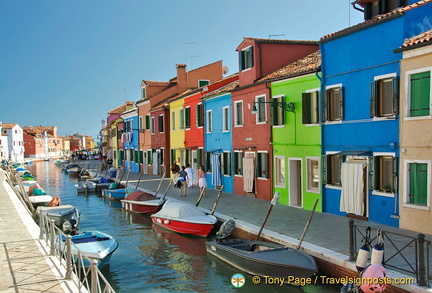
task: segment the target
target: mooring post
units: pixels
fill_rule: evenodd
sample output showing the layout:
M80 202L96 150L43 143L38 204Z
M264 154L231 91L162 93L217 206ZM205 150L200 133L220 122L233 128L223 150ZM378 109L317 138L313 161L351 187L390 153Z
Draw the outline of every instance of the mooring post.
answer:
M44 217L42 213L39 213L39 227L40 231L39 235L39 239L42 240L43 238L44 231L42 230L45 228L44 225Z
M418 247L418 284L421 286L426 286L426 282L425 257L425 249L424 245L425 241L425 235L421 233L417 235Z
M66 273L65 278L67 279L71 279L72 270L72 266L71 247L71 235L67 235L66 238Z
M354 232L355 234L354 225L354 221L355 220L351 219L349 221L349 259L350 261L354 261L355 260L354 243Z

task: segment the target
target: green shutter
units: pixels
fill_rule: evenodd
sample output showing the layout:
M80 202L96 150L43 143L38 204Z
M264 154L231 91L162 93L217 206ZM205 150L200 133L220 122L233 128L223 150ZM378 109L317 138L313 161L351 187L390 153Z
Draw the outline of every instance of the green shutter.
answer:
M410 116L412 117L421 116L425 116L430 115L430 72L425 72L411 75L411 86L410 109Z
M324 185L327 184L328 180L328 156L324 155L322 157L322 181Z
M393 157L392 167L393 167L392 173L393 181L392 192L394 193L398 193L398 157Z
M147 152L147 162L148 164L152 164L152 152L153 151L149 150Z
M375 165L375 161L379 161L378 160L374 160L376 159L372 156L370 156L369 159L369 178L370 190L374 190L378 188L378 186L376 186L375 170L377 170Z
M370 117L374 117L376 116L377 104L377 92L378 86L377 81L372 81L370 87Z
M409 163L409 172L410 176L409 177L410 181L409 196L410 203L415 204L426 206L427 204L427 164L415 163Z
M139 151L134 151L135 155L134 153L134 162L138 163L139 164L140 163L139 156Z
M186 108L185 109L185 128L190 128L190 107Z
M311 94L309 93L302 93L302 124L310 124L312 119L311 118L311 112L312 114L311 107Z
M146 115L146 130L149 130L150 128L150 115Z

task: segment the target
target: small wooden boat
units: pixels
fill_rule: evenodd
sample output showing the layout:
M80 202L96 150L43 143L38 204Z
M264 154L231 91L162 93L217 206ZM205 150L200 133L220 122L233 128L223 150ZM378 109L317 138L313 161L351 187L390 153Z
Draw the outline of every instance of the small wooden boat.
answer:
M92 260L96 260L98 268L101 268L108 263L112 255L119 246L118 241L113 238L112 236L102 232L96 231L89 231L82 234L77 235L73 235L71 238L72 243L73 243L71 251L75 257L78 253L78 249L87 257ZM77 265L82 265L86 267L90 266L89 262L86 258L82 258L83 262L82 263L76 258ZM63 236L62 238L63 242L67 239Z
M318 272L318 268L314 259L308 254L298 249L293 249L281 244L269 242L261 241L259 239L261 232L273 206L277 204L279 193L277 192L272 201L268 212L259 232L256 240L242 239L228 239L235 226L235 222L231 219L223 223L215 240L207 242L206 247L208 253L216 257L238 269L252 275L284 278L286 282L288 276L295 278L308 278Z
M139 190L128 195L125 199L121 200L122 206L125 210L130 211L137 213L153 214L159 211L165 202L164 198L159 198L152 194Z
M151 216L153 223L173 231L184 234L190 234L207 237L218 220L215 216L207 214L197 207L188 203L172 200L167 200L160 211L152 215Z
M79 218L80 214L76 208L74 206L70 205L58 205L60 206L49 207L45 207L39 206L36 211L37 215L44 214L50 219L54 220L54 224L61 229L63 224L66 220L76 220Z

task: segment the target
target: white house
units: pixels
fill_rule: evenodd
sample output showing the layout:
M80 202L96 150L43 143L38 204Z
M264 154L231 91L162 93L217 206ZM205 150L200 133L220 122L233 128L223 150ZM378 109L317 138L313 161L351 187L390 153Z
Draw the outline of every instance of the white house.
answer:
M2 131L2 138L7 136L8 156L3 158L10 161L15 162L24 162L24 149L23 130L18 124L14 123L3 123L1 131Z

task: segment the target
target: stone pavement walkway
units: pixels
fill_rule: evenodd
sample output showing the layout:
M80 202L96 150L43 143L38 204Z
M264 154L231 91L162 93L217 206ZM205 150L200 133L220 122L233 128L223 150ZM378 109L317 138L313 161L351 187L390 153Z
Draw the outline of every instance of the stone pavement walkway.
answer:
M61 278L62 268L58 267L54 258L49 256L49 250L39 239L39 228L6 181L4 179L4 172L0 169L0 281L0 292L44 292L48 293L71 292L80 292L73 282Z

